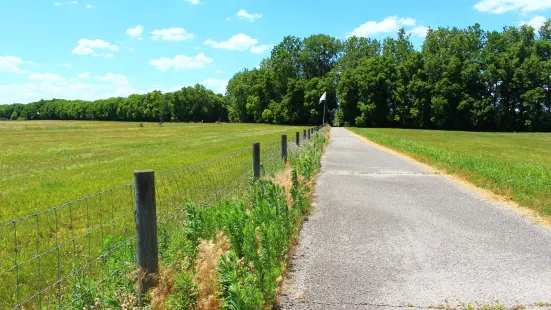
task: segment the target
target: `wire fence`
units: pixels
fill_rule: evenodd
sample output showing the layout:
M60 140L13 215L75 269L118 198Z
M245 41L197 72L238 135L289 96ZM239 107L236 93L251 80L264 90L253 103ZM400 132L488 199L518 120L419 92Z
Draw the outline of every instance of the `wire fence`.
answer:
M94 305L101 292L123 290L132 291L134 287L127 287L137 281L136 237L134 187L133 183L117 187L43 211L0 224L0 309L82 309ZM159 174L155 178L155 196L159 226L163 229L173 229L175 223L181 228L184 217L184 202L190 200L205 206L214 204L221 200L236 199L252 178L252 157L250 148L245 148L200 164ZM270 175L285 168L285 162L282 158L282 141L278 139L267 143L263 143L260 151L262 173ZM309 137L301 134L300 141L285 143L288 157L297 156L301 148L309 145Z

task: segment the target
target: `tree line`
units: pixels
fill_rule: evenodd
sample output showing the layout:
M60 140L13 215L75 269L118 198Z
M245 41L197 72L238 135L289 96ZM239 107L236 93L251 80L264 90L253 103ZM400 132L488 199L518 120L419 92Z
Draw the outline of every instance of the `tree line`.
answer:
M351 37L343 41L326 35L314 35L304 39L289 36L273 49L270 58L263 61L258 68L237 73L228 84L227 95L230 120L246 122L299 123L321 123L324 106L318 104L319 96L327 90L328 96L327 104L334 124L356 126L470 130L551 131L550 101L551 97L551 22L547 21L538 31L529 26L506 27L501 31L483 31L478 24L465 29L451 28L429 29L420 51L416 50L405 30L401 29L396 38L388 38L382 41L366 38Z
M352 37L342 40L322 34L301 38L289 36L273 48L270 57L263 60L256 69L239 71L229 82L225 96L217 95L201 86L188 87L176 92L164 94L157 91L144 95L133 95L127 98L113 98L89 102L57 100L35 102L25 105L0 106L0 119L92 119L134 121L151 121L155 120L257 122L281 124L318 124L322 122L324 106L318 103L321 94L327 92L327 119L336 125L467 130L532 131L551 131L551 21L547 21L539 30L529 26L507 27L500 31L484 31L478 24L465 28L441 28L429 30L420 50L415 49L406 31L402 28L395 38L377 39Z
M208 122L227 120L227 113L226 100L223 95L217 94L201 85L184 87L180 90L163 94L161 91L153 91L144 95L134 94L126 98L116 97L92 101L55 99L49 100L42 100L26 104L0 105L0 120L94 120L151 122L155 121Z

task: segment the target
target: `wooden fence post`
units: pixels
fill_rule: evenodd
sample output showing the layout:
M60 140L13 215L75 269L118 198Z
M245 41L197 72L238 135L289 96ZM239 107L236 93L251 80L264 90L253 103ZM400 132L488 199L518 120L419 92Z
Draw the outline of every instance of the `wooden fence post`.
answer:
M307 137L307 135L306 130L303 130L303 139L306 139Z
M282 135L281 138L281 156L286 163L288 155L287 152L287 135Z
M300 146L300 133L298 132L296 132L296 145L299 146Z
M255 180L260 178L260 142L256 142L252 144L252 150L253 170Z
M309 141L311 138L311 129L309 128L307 132L307 137Z
M150 170L134 171L134 206L136 233L137 257L137 262L141 272L140 277L140 304L141 302L141 297L152 287L156 286L156 276L159 272L158 244L157 235L157 225L154 171Z

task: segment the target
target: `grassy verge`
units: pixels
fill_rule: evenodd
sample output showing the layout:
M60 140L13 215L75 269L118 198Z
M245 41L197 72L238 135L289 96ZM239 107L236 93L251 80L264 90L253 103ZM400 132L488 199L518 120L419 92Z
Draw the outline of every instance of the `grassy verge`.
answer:
M173 217L161 219L158 230L161 272L157 279L158 285L143 298L145 308L158 309L259 309L272 307L275 303L278 287L285 274L290 247L310 206L311 181L319 169L321 156L326 137L324 131L322 135L315 135L307 146L290 148L289 162L285 170L264 167L264 177L258 180L250 179L247 186L235 196L206 207L187 200L182 201L182 212ZM58 288L54 286L51 292L33 300L27 308L58 309L132 309L138 305L136 286L139 275L135 270L135 247L132 239L111 234L103 237L103 249L114 249L107 255L98 259L98 266L89 271L85 268ZM100 283L94 280L101 277Z
M480 187L511 199L524 206L528 207L545 216L551 216L551 134L517 133L484 133L441 131L391 129L370 129L350 128L350 130L375 142L404 153L420 161L465 179Z

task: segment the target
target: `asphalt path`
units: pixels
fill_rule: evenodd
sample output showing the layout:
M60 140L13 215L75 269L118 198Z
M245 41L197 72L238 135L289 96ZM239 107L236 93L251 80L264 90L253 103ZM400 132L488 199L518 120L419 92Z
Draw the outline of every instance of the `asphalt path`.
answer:
M539 302L551 303L551 231L523 217L501 203L488 201L479 194L447 177L385 150L363 141L343 128L331 128L331 141L322 160L322 169L315 186L315 210L304 225L300 234L299 243L293 255L288 279L284 284L279 299L281 309L373 309L426 308L445 305L454 306L460 303L469 303L535 306Z

